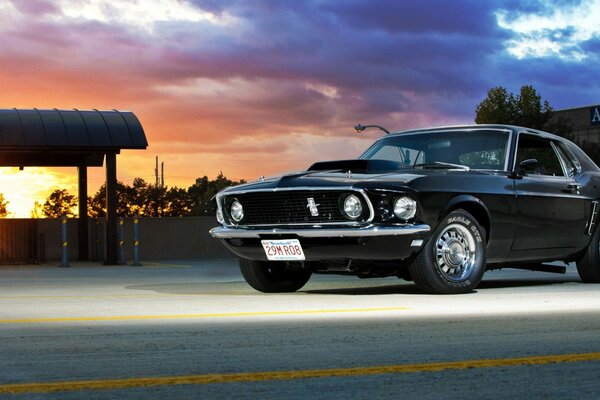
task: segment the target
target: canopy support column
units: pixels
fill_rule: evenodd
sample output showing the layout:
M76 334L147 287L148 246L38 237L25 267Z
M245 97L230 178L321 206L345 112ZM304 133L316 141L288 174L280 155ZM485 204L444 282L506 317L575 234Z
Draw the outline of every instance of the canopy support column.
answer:
M118 258L117 203L117 192L116 153L106 153L106 241L105 264L108 265L118 265Z
M78 202L79 208L79 221L78 225L79 235L79 246L78 259L83 261L85 260L89 260L89 240L88 225L87 202L87 165L80 165L78 168L78 192L79 198Z

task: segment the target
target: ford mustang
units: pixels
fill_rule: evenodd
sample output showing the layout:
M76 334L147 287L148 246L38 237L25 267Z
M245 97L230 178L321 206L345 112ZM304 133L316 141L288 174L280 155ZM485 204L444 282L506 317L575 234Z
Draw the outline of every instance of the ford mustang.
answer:
M387 134L380 138L357 159L317 162L306 170L224 189L215 196L219 226L209 232L240 258L241 272L249 285L261 292L291 292L302 288L314 273L352 274L362 278L394 276L413 281L424 292L445 294L473 292L488 269L517 268L563 273L566 269L555 262L575 262L582 282L600 282L599 226L600 169L578 146L566 139L546 132L506 125L471 125L414 130Z

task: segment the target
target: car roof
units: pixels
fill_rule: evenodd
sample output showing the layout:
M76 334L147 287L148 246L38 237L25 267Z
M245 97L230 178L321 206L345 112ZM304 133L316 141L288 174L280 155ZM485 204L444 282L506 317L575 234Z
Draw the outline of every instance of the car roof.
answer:
M541 136L547 138L557 140L563 140L568 141L566 138L547 132L530 128L512 125L502 124L470 124L466 125L462 125L442 126L407 130L403 131L393 132L382 137L397 136L410 133L442 132L456 130L501 130L515 132L515 133L524 132Z

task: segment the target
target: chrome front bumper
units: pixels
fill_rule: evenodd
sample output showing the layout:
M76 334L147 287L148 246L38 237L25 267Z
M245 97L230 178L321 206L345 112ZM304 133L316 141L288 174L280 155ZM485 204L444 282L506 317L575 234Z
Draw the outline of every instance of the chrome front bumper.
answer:
M430 231L430 227L424 223L417 225L407 225L385 226L370 225L350 228L346 227L300 227L261 229L218 227L211 229L209 233L214 237L219 239L252 238L259 238L263 235L295 235L301 237L313 238L344 237L373 237L388 236L411 235L423 233Z

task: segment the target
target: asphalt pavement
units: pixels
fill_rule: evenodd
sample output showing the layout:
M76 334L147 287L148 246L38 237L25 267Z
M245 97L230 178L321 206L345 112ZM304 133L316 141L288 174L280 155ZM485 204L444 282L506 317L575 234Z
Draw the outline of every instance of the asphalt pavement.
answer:
M405 399L522 398L600 398L600 286L581 283L572 264L564 275L506 269L487 273L477 291L467 295L439 296L422 294L412 283L393 278L362 280L354 277L314 275L305 288L292 294L261 294L244 283L234 259L212 260L145 261L143 267L113 266L74 262L71 268L58 268L54 265L0 267L0 398L35 399L134 399L291 398L330 399L401 398Z

